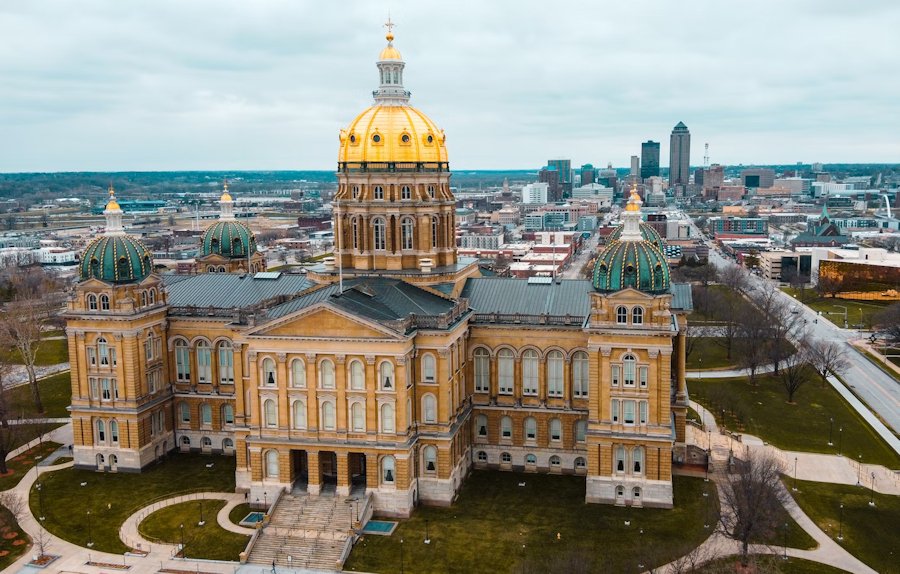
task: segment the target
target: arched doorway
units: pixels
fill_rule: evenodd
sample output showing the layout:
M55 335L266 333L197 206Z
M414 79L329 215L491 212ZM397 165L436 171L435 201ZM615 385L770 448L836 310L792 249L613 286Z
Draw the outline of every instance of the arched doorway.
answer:
M363 453L354 453L352 452L348 454L348 469L351 494L357 494L364 495L366 487L366 455Z
M290 453L292 479L293 481L293 490L298 491L306 491L308 484L308 462L307 451L303 450L291 450Z

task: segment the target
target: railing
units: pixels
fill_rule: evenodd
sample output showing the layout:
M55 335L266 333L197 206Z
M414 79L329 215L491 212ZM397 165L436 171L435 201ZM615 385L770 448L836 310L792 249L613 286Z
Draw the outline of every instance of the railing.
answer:
M444 172L449 171L449 164L445 162L339 162L338 167L338 172Z
M560 326L581 326L587 317L577 315L521 314L483 313L475 313L473 318L476 323L490 323L523 324L551 325Z

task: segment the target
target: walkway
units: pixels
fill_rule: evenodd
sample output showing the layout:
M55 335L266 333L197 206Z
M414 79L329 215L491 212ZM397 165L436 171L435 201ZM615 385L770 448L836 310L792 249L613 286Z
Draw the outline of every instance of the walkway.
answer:
M720 433L712 414L697 403L692 401L691 406L701 417L710 433L688 426L689 441L698 446L709 449L711 456L711 479L716 482L720 500L722 500L721 485L727 478L724 469L731 452L765 450L779 457L783 463L797 457L797 478L841 484L857 484L856 477L843 471L847 464L854 469L856 464L845 457L788 451L782 451L764 443L759 438L745 435L740 438L749 439L741 442L729 435ZM802 510L781 484L785 500L784 506L790 515L817 543L818 547L812 550L786 548L787 556L818 562L858 574L875 574L874 570L849 553L819 528ZM658 572L673 574L684 570L685 566L740 554L740 544L716 530L703 544L690 554L662 567ZM885 480L884 490L876 487L876 491L900 495L900 487L893 472L873 465L872 469L880 469L894 475L894 480ZM786 550L777 546L751 545L750 554L780 554ZM784 465L789 477L792 469ZM863 469L869 471L869 465L863 465ZM801 455L804 461L802 467L800 461Z

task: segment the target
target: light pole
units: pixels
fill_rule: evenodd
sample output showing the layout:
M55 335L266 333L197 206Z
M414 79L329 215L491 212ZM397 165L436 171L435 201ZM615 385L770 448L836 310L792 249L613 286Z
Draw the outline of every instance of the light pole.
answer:
M199 505L199 512L200 516L198 524L201 527L205 525L205 522L203 514L203 504L202 499L198 499Z
M839 456L842 456L842 426L840 426L839 429Z
M839 524L839 533L837 539L837 540L842 541L843 539L842 529L843 519L843 511L844 507L843 503L840 503Z
M829 435L828 446L833 446L833 426L834 418L832 417L830 418Z
M38 490L39 496L40 515L39 518L40 521L44 521L45 517L43 501L43 496L42 483L38 482L35 488Z
M424 543L429 545L431 541L429 536L428 523L428 519L425 519L425 538Z
M786 551L787 540L788 524L786 521L783 525L783 559L786 560L788 559Z
M874 495L874 491L875 473L873 472L871 473L870 492L870 499L869 504L870 508L875 506Z
M267 494L266 490L265 492L264 490L264 504L266 511L266 513L268 513Z
M93 545L92 532L91 515L91 511L87 509L88 540L87 547L91 548Z
M797 490L796 486L797 474L797 469L798 457L795 457L794 472L792 488L792 491L796 492Z
M400 542L400 570L401 574L405 573L404 572L403 548L403 540L401 537Z
M707 488L702 495L705 500L705 519L704 528L707 529L710 527L709 520L709 493Z
M857 486L861 486L861 454L859 454L858 457L858 475Z
M186 558L185 548L184 535L184 525L182 522L180 525L181 551L182 558Z

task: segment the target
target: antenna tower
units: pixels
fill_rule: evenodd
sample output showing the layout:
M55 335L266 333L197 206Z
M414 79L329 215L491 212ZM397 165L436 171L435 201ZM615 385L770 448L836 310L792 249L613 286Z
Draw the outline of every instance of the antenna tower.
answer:
M709 144L708 142L704 144L705 150L703 161L704 159L704 168L708 168L709 166Z

